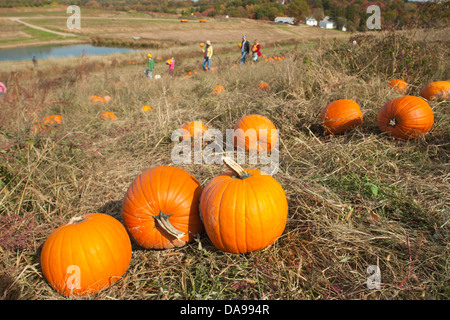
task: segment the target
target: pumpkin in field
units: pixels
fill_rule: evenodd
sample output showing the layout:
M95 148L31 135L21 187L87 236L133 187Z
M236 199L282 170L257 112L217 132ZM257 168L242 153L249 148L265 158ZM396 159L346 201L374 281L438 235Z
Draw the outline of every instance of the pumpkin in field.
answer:
M197 234L201 233L204 229L199 213L199 200L202 192L202 188L196 179L183 169L169 166L159 166L143 171L130 185L123 201L122 212L122 220L132 239L140 246L147 249L162 249L182 246L192 241Z
M278 139L278 132L271 120L264 116L256 114L253 114L242 117L236 124L234 128L234 143L236 147L250 151L271 151L277 145Z
M166 62L167 65L170 65L172 62L171 58L170 60L169 58Z
M226 91L224 87L221 85L217 85L214 87L214 91L216 95L220 95Z
M281 185L271 176L258 170L244 169L229 158L224 158L225 164L230 167L232 171L221 174L213 178L205 187L201 196L200 209L206 232L210 240L217 249L232 253L245 253L260 250L274 243L277 238L283 233L286 225L288 210L286 195Z
M390 87L395 91L399 93L404 94L406 93L408 85L408 83L401 79L394 79L389 82Z
M242 43L238 43L238 47L241 48L242 47Z
M193 138L194 139L195 139L203 135L204 132L208 130L208 128L200 121L192 121L188 123L187 123L182 126L182 129L187 130L183 133L182 138L184 140Z
M41 122L39 123L34 123L34 131L35 133L42 132L46 132L59 125L62 124L62 116L60 115L50 115L50 116L43 118Z
M359 105L355 101L346 99L341 99L330 103L323 109L320 116L325 132L329 134L341 134L356 127L361 125L363 121L363 117Z
M151 112L152 110L153 109L149 106L147 105L143 105L145 106L142 106L141 110L144 112Z
M132 250L129 237L124 227L118 220L106 214L94 213L72 218L68 223L56 229L46 240L42 248L40 260L43 274L50 285L58 292L63 295L83 295L94 294L118 281L125 273L130 263Z
M100 116L100 119L105 120L116 120L117 116L114 113L107 111L103 112L102 112Z
M432 82L423 87L420 92L420 96L430 101L432 100L441 101L447 100L450 96L450 82L448 81L435 81L437 82Z
M269 92L271 89L269 85L265 82L261 82L263 83L260 83L257 85L260 90Z
M434 122L434 116L431 108L425 100L419 97L413 96L404 96L402 97L396 98L386 103L379 112L377 119L378 125L381 131L385 132L395 137L403 139L413 139L428 132L431 128Z
M202 43L200 43L200 47L203 47L205 45Z

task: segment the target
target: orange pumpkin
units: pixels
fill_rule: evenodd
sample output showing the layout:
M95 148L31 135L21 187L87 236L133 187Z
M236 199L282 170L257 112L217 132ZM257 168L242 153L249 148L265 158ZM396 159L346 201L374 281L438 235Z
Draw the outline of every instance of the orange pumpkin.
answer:
M43 120L39 123L34 123L34 131L35 133L42 132L46 132L59 125L62 124L62 116L60 115L50 115L50 116L43 118Z
M224 93L226 91L224 87L221 85L217 85L214 87L214 91L216 95L220 95Z
M117 116L114 113L107 111L103 112L102 112L100 116L100 119L105 120L116 120Z
M271 89L269 85L265 82L261 82L263 83L260 83L257 85L259 89L265 91L269 92Z
M200 210L207 235L216 248L223 251L233 253L245 253L260 250L274 243L284 231L287 219L288 207L286 196L282 187L273 177L258 170L243 169L229 158L224 158L224 162L233 170L214 177L205 187L201 197Z
M152 110L153 109L149 106L147 105L143 105L145 106L141 106L143 107L141 108L143 112L151 112Z
M132 250L129 237L123 225L117 219L105 214L95 213L73 218L66 224L55 230L46 240L42 248L40 261L43 274L50 285L58 292L63 295L90 295L110 286L119 280L125 273L130 263Z
M330 103L323 109L320 116L322 121L325 132L329 134L341 134L356 127L361 125L363 121L363 117L359 105L354 101L346 99L341 99Z
M201 233L204 229L199 213L199 200L202 192L202 188L197 180L187 172L179 168L167 166L159 166L144 171L130 185L123 201L122 212L123 222L131 237L141 247L149 249L163 249L183 246L194 239L195 235Z
M236 124L234 128L234 143L236 147L250 151L270 151L277 145L278 139L278 132L271 120L264 116L256 114L253 114L242 117Z
M191 122L184 124L181 128L185 130L182 136L183 140L192 138L195 139L201 136L204 132L208 130L208 128L200 121L191 121Z
M448 99L450 95L450 82L448 81L435 81L437 82L432 82L423 87L420 92L420 96L430 101L433 100L439 101L443 101Z
M395 91L399 93L404 94L406 93L408 85L408 83L401 79L394 79L389 82L390 87Z
M203 47L205 45L202 43L200 43L200 47Z
M431 108L424 99L414 96L404 96L402 97L396 98L386 103L379 112L377 119L378 125L381 131L398 138L405 139L413 139L428 132L431 128L434 122L434 116Z

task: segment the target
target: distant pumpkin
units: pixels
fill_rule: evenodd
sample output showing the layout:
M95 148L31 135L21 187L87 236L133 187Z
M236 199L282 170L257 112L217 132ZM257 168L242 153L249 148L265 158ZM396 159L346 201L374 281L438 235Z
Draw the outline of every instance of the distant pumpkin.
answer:
M114 113L107 111L103 112L102 113L100 116L100 119L105 120L116 120L117 116Z
M152 110L153 109L149 106L147 105L143 105L145 106L141 106L143 107L141 108L143 112L151 112Z
M182 135L182 139L184 140L192 138L195 139L201 136L204 132L208 130L208 128L200 121L192 121L188 123L187 123L182 126L182 130L183 129L187 131Z
M408 86L408 83L401 79L394 79L389 82L390 87L395 91L402 94L405 94Z
M226 90L222 85L216 85L214 88L215 95L219 95L223 94Z
M276 145L278 141L278 132L271 120L264 116L256 114L253 114L242 117L235 125L234 130L234 143L236 147L244 149L247 151L271 151Z
M35 133L42 132L47 132L53 128L61 124L63 120L61 115L50 115L50 116L43 118L41 122L39 123L34 123L34 131Z
M269 85L265 82L261 82L263 83L260 83L257 85L259 89L265 91L269 92L271 89Z

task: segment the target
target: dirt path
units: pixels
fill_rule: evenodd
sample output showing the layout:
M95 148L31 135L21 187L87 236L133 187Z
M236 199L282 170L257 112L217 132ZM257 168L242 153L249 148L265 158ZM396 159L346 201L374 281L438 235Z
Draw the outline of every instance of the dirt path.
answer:
M28 27L43 31L50 33L51 33L65 37L73 37L77 35L72 34L59 32L50 30L45 28L30 24L19 19L21 19L22 18L14 17L10 17L9 20L17 22L23 24Z

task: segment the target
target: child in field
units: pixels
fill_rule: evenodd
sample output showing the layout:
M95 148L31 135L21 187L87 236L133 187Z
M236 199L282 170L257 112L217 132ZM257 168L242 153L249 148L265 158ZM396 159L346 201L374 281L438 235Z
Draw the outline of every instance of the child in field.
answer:
M147 55L148 59L147 68L146 73L149 79L152 80L152 75L154 67L154 61L151 54L149 54Z
M252 47L253 57L253 61L256 62L259 56L260 58L261 54L260 49L260 44L255 40L253 45Z
M167 59L166 64L170 65L169 66L169 74L172 78L174 70L174 64L175 62L174 57L170 57L172 58L168 60Z
M213 53L213 49L209 40L207 40L206 43L206 47L204 50L202 47L202 51L204 54L204 58L202 66L204 71L211 71L211 60Z

